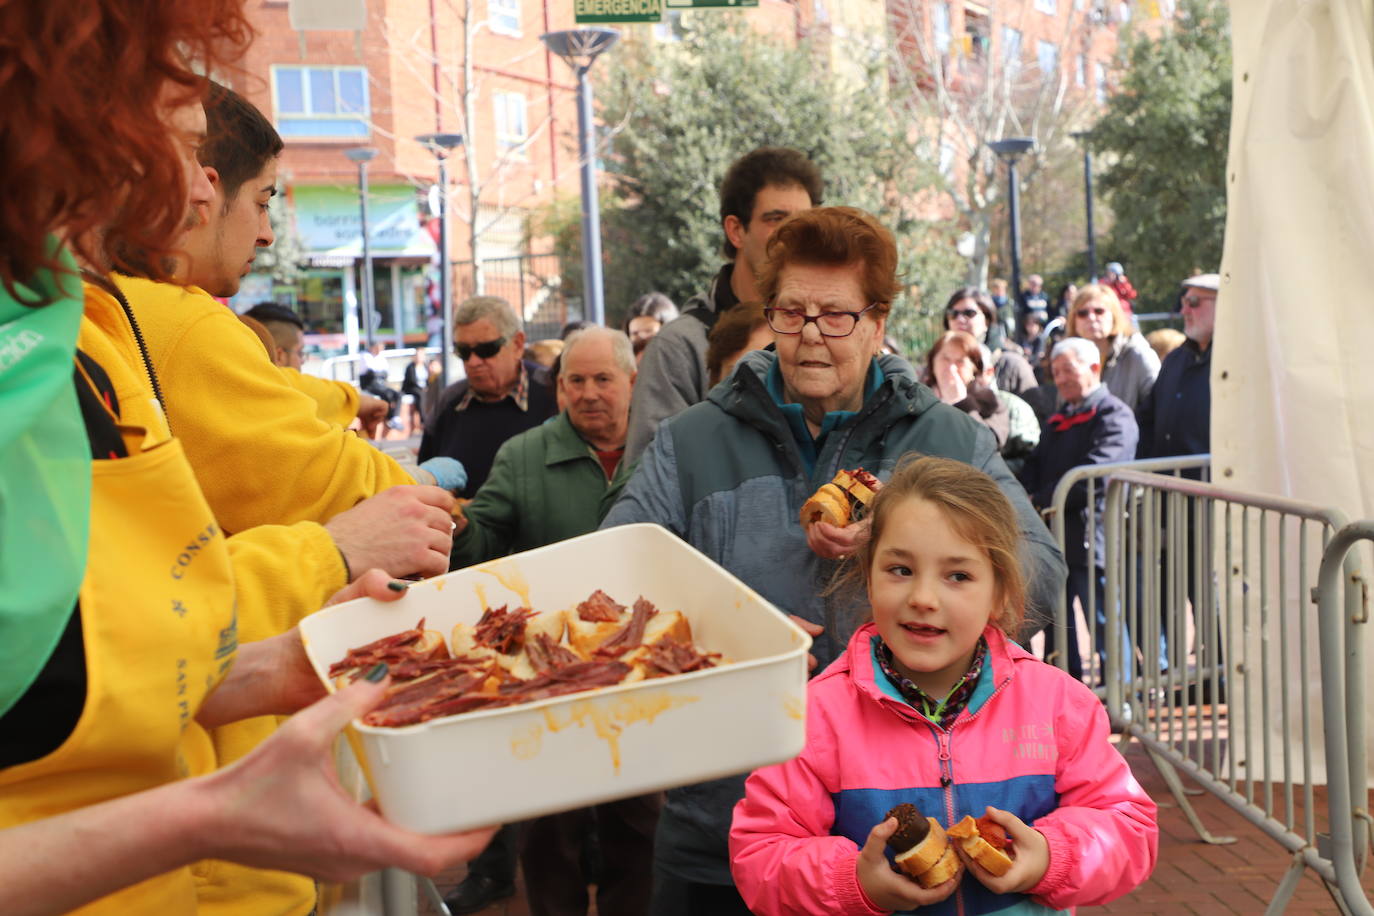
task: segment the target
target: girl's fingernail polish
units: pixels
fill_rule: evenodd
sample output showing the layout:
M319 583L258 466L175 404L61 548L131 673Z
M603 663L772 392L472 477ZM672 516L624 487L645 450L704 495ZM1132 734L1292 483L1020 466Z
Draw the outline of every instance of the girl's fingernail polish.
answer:
M377 664L364 675L364 680L375 683L379 682L387 676L389 669L387 664L383 662Z
M403 582L392 580L387 583L387 587L391 590L397 592L402 592L406 590L408 586Z

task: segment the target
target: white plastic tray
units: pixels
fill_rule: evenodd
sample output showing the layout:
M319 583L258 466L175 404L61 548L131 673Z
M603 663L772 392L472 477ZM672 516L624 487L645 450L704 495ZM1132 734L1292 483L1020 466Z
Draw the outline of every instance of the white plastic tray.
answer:
M753 590L662 527L640 523L602 531L417 583L397 602L360 599L323 610L301 621L301 632L310 661L326 684L328 668L352 648L414 626L421 617L448 637L455 622L476 622L485 606L528 606L539 612L572 608L599 588L627 606L642 594L662 610L680 610L689 620L697 647L725 655L730 663L711 669L391 729L352 723L350 735L383 814L394 823L420 832L439 833L519 820L741 772L789 759L799 753L805 741L805 690L810 637Z

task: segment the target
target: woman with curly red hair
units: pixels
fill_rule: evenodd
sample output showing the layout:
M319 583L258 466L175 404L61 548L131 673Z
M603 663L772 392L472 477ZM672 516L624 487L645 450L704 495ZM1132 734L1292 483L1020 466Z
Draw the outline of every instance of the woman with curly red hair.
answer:
M220 859L341 880L388 865L431 873L477 853L489 833L425 838L394 827L341 794L325 761L341 726L382 699L386 670L304 710L258 751L220 773L187 779L211 753L192 719L207 728L248 716L293 713L321 695L294 633L239 647L226 544L157 406L158 385L117 295L100 291L123 251L152 252L152 269L176 247L194 207L208 206L210 188L194 154L205 132L200 73L228 69L252 36L239 0L0 0L0 333L0 618L0 910L7 914L70 912L194 914L197 907L191 862ZM399 596L375 573L339 595Z

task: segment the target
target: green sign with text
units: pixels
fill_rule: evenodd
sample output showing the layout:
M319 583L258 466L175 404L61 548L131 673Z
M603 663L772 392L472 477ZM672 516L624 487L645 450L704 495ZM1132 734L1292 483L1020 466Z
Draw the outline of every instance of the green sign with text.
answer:
M597 23L602 24L615 23L658 22L662 20L663 0L575 0L575 21L579 24Z
M757 7L759 4L758 0L665 0L665 6L670 9L730 8Z

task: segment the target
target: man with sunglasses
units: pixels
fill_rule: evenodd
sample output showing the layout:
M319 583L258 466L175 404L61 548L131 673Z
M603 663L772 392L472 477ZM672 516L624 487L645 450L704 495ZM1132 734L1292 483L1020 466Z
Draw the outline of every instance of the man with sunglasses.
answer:
M1211 349L1220 276L1216 272L1194 276L1183 281L1184 292L1180 300L1186 340L1163 360L1154 388L1136 412L1141 433L1136 458L1154 458L1210 453L1210 377ZM1176 576L1181 581L1196 615L1198 606L1196 567L1198 549L1209 541L1198 528L1208 523L1208 516L1193 506L1185 506L1185 562L1180 563ZM1213 682L1204 684L1204 697L1221 699L1224 695L1224 665L1220 650L1219 632L1216 633L1218 671ZM1160 669L1166 671L1170 663L1166 632L1160 632ZM1168 596L1167 558L1161 569L1160 596ZM1201 480L1201 468L1181 471L1182 476ZM1166 615L1176 600L1167 600L1162 610ZM1197 632L1206 634L1205 623ZM1168 629L1161 617L1161 630Z
M1210 372L1211 346L1220 275L1211 273L1191 277L1183 282L1184 294L1180 300L1186 341L1164 359L1150 397L1137 408L1141 434L1138 457L1152 458L1205 453L1210 452ZM1184 474L1195 478L1201 473L1195 470Z
M480 295L462 302L454 313L454 350L463 363L466 378L449 386L440 397L434 417L426 429L419 451L420 462L439 456L457 459L467 469L467 483L459 495L470 499L487 479L497 451L507 439L539 425L557 412L556 398L546 369L523 359L526 339L521 318L504 298Z

